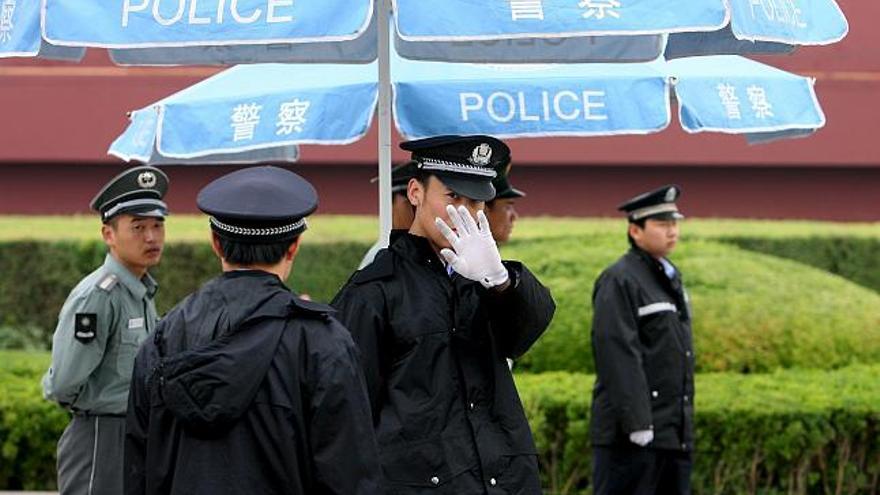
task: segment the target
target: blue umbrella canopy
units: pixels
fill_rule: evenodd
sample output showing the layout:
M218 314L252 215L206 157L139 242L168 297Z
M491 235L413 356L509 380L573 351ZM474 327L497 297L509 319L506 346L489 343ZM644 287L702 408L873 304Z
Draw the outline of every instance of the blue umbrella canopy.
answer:
M38 57L50 59L73 61L80 61L85 53L85 48L61 47L52 45L44 41L40 35L40 2L32 0L0 0L0 58L17 57Z
M72 46L90 46L110 48L136 48L198 46L221 46L278 43L310 43L354 40L365 32L372 17L374 3L370 0L207 0L199 1L123 0L112 2L84 2L80 0L44 0L43 37L51 43Z
M669 89L671 84L678 102L681 125L688 132L718 132L777 138L795 136L821 128L825 122L811 79L791 74L739 56L686 57L669 63L662 60L640 64L567 64L540 66L518 65L495 66L394 60L393 73L395 90L394 107L396 122L402 134L413 138L452 133L484 133L512 138L542 136L592 136L652 133L663 129L669 124Z
M373 0L186 0L172 1L150 0L122 0L115 2L84 2L76 0L1 0L7 3L29 4L28 9L35 10L41 2L43 9L41 22L37 13L33 20L35 28L23 34L32 44L42 40L43 45L63 47L102 47L110 49L112 60L121 65L154 65L225 64L279 62L318 62L369 63L377 58L376 12Z
M510 38L664 34L676 32L709 31L723 28L730 21L724 0L515 0L499 2L477 2L470 0L445 0L441 2L426 2L422 0L393 0L397 30L402 38L409 41L466 41Z
M848 32L848 22L835 0L730 0L731 23L723 29L713 32L695 32L674 34L670 36L666 52L667 59L697 55L722 54L760 54L789 53L799 46L831 44L842 40Z
M685 58L667 62L668 71L675 79L675 92L679 106L679 119L684 130L693 133L710 131L728 133L756 135L765 134L774 138L801 136L805 133L814 131L824 126L825 118L815 93L813 79L792 74L740 56L713 56Z
M111 146L109 152L126 160L136 160L148 163L175 163L252 162L275 160L291 161L296 158L295 146L301 144L346 144L360 139L368 130L377 102L376 64L358 65L324 64L254 64L233 67L138 111L132 112L130 126Z
M517 65L457 64L430 62L414 62L398 58L393 60L392 75L394 82L394 113L398 129L407 138L418 138L446 134L487 134L506 138L562 136L592 136L652 133L663 129L670 123L669 80L662 67L656 64L573 64Z
M746 134L757 139L789 137L820 129L825 122L811 79L791 74L739 56L711 56L633 64L518 64L496 65L410 61L398 57L392 60L394 118L400 132L409 139L445 134L488 134L506 138L643 134L662 131L671 123L670 94L675 91L681 125L686 131ZM368 131L376 106L378 87L376 65L304 64L253 64L234 67L133 113L130 126L111 146L111 154L148 163L289 160L295 158L294 146L301 144L345 144L359 139Z

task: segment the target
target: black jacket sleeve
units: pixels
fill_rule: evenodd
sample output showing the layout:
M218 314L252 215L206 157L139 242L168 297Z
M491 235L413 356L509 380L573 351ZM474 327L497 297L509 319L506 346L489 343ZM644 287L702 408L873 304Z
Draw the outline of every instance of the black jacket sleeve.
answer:
M555 303L550 293L525 266L518 262L506 261L504 263L510 274L511 285L501 292L489 292L488 301L493 334L506 358L517 358L526 352L532 346L548 327L555 312Z
M608 396L625 432L630 433L636 431L650 429L652 424L651 409L647 381L643 368L642 357L642 347L639 339L637 319L632 299L625 286L625 282L606 273L597 282L593 297L594 313L593 317L592 338L596 369L598 379L608 391Z
M364 377L358 361L356 348L350 337L335 321L331 327L332 341L320 351L311 354L309 367L311 377L306 381L310 385L308 434L317 485L319 494L364 495L379 493L381 472L378 460L378 453ZM321 345L310 345L311 349L321 348Z
M359 361L363 371L374 421L378 420L382 399L382 393L385 374L384 355L382 343L386 324L384 313L384 299L379 288L369 285L347 285L337 295L331 304L338 312L336 316L349 332L359 351Z
M145 344L140 350L135 360L129 393L124 448L124 494L129 495L143 495L146 491L146 473L145 458L149 424L150 397L147 382L150 368L147 363L150 344Z

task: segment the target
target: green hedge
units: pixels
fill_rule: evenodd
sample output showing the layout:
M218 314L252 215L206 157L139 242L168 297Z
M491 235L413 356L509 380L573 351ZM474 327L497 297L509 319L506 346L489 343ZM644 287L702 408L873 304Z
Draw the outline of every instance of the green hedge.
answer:
M838 277L803 264L741 249L724 243L695 239L683 243L674 257L683 270L693 300L698 368L702 371L761 371L792 367L836 368L854 362L880 362L880 294ZM567 237L528 238L503 247L503 256L523 260L551 288L557 303L557 314L548 332L518 364L520 370L538 372L557 370L593 371L589 339L591 285L602 269L626 250L626 241L617 235L587 234ZM102 261L104 249L99 242L63 242L51 243L25 241L0 243L0 342L25 348L2 327L22 329L22 334L36 330L47 349L58 311L71 287ZM308 292L317 300L329 300L347 278L368 246L360 242L304 243L295 267L291 285L298 290ZM157 303L161 313L219 271L219 265L207 244L168 244L162 265L154 272L161 285Z
M69 420L68 414L56 405L42 399L40 380L49 363L49 355L43 352L35 353L11 352L0 352L0 489L18 489L35 490L56 488L56 444Z
M8 335L10 328L37 329L44 348L48 349L60 309L69 292L80 279L102 263L106 249L101 242L64 242L12 241L0 244L0 343L11 343L6 347L20 347L29 339L16 339ZM307 292L317 300L329 301L352 272L369 246L364 243L339 242L330 244L302 244L292 283L293 289ZM156 299L160 314L165 312L184 297L220 271L219 263L207 244L178 243L167 245L162 263L153 273L161 285Z
M767 495L800 494L874 494L880 490L880 386L880 366L856 365L835 371L809 371L787 370L764 375L747 375L728 373L698 375L696 387L696 448L693 484L695 494L758 494ZM588 493L591 474L591 459L588 434L590 394L593 376L553 372L533 375L518 374L517 382L538 446L545 483L551 493L577 494Z
M733 244L745 249L790 259L830 272L874 290L880 293L880 239L874 238L846 237L804 237L770 238L740 236L734 235L721 240Z
M697 454L693 480L696 494L870 494L880 489L880 366L856 365L830 372L790 370L761 375L698 374L696 401ZM48 353L0 352L0 489L50 489L55 487L55 444L68 420L65 412L40 398L39 380L49 361ZM588 431L591 375L554 372L541 374L517 374L517 382L539 451L545 485L549 493L588 494L591 465Z
M835 368L854 362L880 362L880 294L823 271L791 261L747 251L723 243L694 239L682 244L673 257L682 270L692 298L694 313L694 333L699 371L763 371L791 367ZM557 313L550 328L539 343L518 363L521 368L531 371L567 370L572 371L593 371L589 337L592 310L590 300L594 279L627 248L625 239L606 236L533 239L514 242L503 250L504 256L524 260L552 290L557 303Z

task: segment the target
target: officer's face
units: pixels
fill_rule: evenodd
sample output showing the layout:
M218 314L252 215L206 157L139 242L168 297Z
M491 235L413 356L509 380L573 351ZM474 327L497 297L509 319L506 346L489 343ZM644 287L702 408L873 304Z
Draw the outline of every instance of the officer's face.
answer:
M656 219L647 219L643 228L635 224L630 224L629 231L637 246L655 258L666 257L673 251L677 243L679 234L679 228L677 220L673 219L666 220Z
M164 219L137 217L130 215L124 214L119 216L109 225L104 225L102 231L105 242L110 249L112 255L136 275L142 276L147 269L158 264L160 260L164 245L165 232L164 227Z
M416 235L427 237L438 250L451 247L449 243L436 227L435 218L440 218L444 221L454 230L454 226L448 216L446 210L446 205L465 206L471 214L475 216L476 212L484 208L485 202L460 196L450 189L440 180L434 176L430 176L424 185L413 178L410 182L408 192L409 201L416 207L415 217L410 232Z
M490 225L493 237L497 243L503 243L509 240L513 230L515 221L519 218L515 208L515 198L508 199L497 199L487 204L485 212Z

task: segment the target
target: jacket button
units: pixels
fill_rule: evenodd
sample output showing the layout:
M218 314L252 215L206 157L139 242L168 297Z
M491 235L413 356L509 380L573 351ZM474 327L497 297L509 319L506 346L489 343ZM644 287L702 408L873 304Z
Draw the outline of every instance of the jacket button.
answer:
M689 402L689 398L686 394L683 398L683 400L685 403Z
M472 402L469 403L469 408L470 410L474 410L475 408L475 404Z
M452 327L451 332L454 333L456 332L456 328L454 327Z
M658 391L656 390L655 390L651 392L651 394L653 398L657 398L659 395Z
M430 479L430 480L433 485L438 485L440 481L438 477L436 476L435 476Z
M684 451L688 450L687 449L687 445L686 443L682 443L681 445L681 449Z
M686 356L689 357L692 355L691 351L689 350L687 351L686 352Z
M491 478L489 481L490 485L495 486L497 485L497 482L495 478Z

